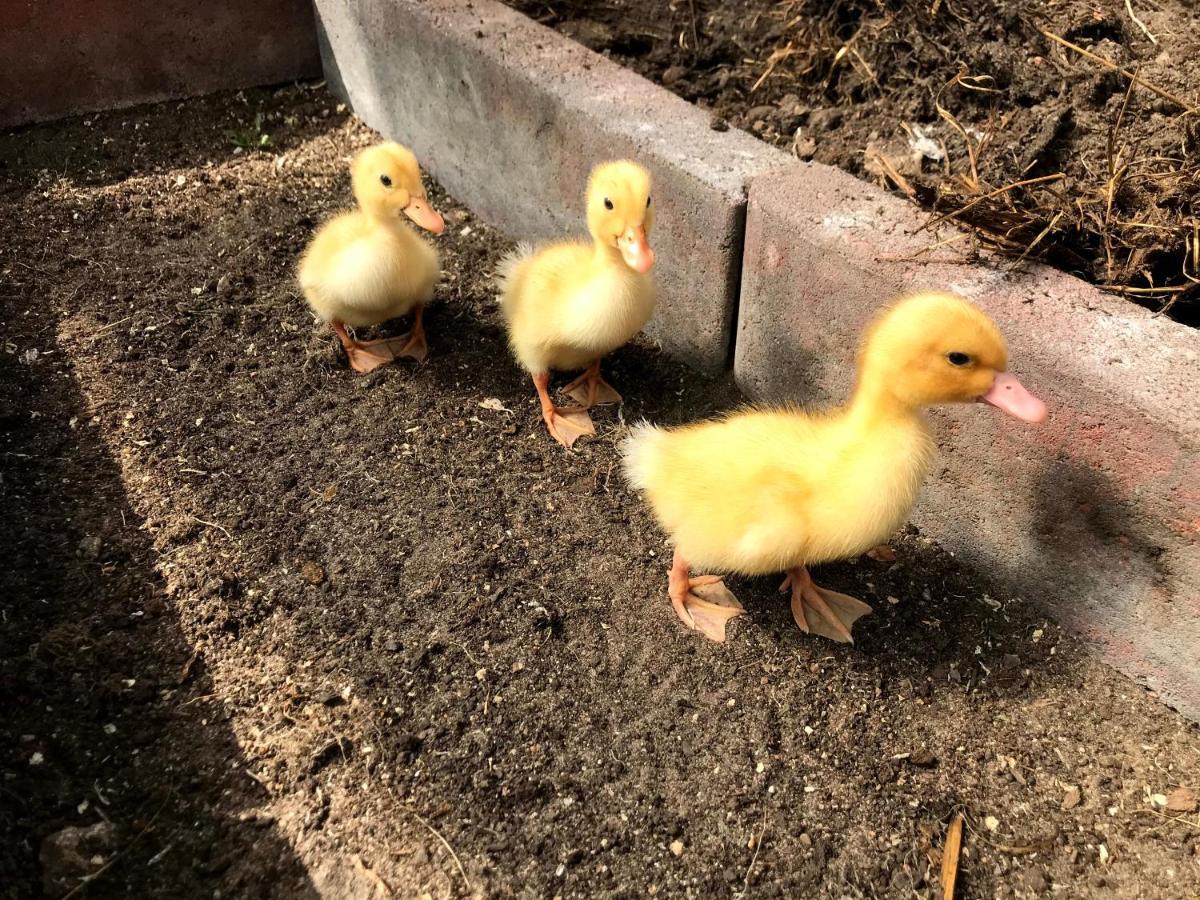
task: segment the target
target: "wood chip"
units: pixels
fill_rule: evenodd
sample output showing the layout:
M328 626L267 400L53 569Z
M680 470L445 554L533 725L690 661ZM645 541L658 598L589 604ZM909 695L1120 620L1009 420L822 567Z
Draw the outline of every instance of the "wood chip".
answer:
M1070 786L1065 793L1061 805L1062 810L1067 811L1072 810L1079 806L1082 798L1080 789L1076 786Z
M1171 791L1166 798L1166 809L1171 812L1186 813L1196 812L1200 805L1195 791L1189 787L1181 786Z
M948 830L945 845L942 856L941 879L943 891L943 900L953 900L955 891L961 847L963 824L963 816L957 813Z

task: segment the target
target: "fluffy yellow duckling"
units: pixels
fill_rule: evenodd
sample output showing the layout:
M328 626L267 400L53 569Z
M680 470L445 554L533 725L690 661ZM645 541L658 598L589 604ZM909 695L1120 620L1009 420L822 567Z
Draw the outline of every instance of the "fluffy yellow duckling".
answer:
M586 193L587 223L593 242L565 241L548 245L536 252L524 246L502 260L498 270L502 306L513 351L520 365L533 376L544 418L551 436L569 448L579 436L595 434L587 409L596 404L621 402L621 397L600 375L600 358L630 340L648 321L655 307L655 285L649 273L655 258L647 240L653 222L650 173L628 160L600 164L591 172ZM550 370L575 370L586 367L585 373L563 389L583 406L563 407L554 405L548 391Z
M310 306L321 319L329 323L340 339L353 369L366 373L402 355L423 361L427 353L422 317L424 305L431 300L440 272L439 254L404 223L402 216L435 235L445 230L442 217L429 205L415 156L406 147L390 142L363 149L352 162L352 188L359 210L343 213L322 226L308 246L299 264L299 283ZM412 312L414 316L411 332L398 338L359 342L345 328L373 326Z
M990 318L960 297L927 292L904 299L881 315L867 332L859 353L857 383L850 401L838 409L812 414L789 408L751 408L714 420L667 430L641 423L623 445L625 471L631 483L644 491L657 519L674 540L675 554L669 578L669 596L679 620L716 641L724 640L726 622L744 610L716 575L692 577L691 566L756 576L784 570L788 575L780 591L790 591L793 616L800 629L849 643L853 623L871 608L859 600L815 586L806 566L858 555L886 540L906 519L929 468L935 445L921 411L926 406L982 400L1025 422L1042 422L1046 408L1008 372L1006 342Z

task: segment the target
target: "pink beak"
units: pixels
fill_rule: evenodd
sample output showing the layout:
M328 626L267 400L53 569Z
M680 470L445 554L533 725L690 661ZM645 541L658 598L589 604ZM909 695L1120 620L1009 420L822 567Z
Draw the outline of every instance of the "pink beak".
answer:
M648 242L644 227L630 227L618 242L619 249L626 264L635 271L639 273L646 273L653 267L655 259L655 255Z
M420 227L435 234L441 234L445 227L443 217L430 207L426 201L418 198L412 198L407 206L403 208L404 214Z
M1039 423L1045 420L1047 412L1044 402L1030 394L1015 376L1007 372L998 372L992 386L979 400L994 406L1022 421L1033 423Z

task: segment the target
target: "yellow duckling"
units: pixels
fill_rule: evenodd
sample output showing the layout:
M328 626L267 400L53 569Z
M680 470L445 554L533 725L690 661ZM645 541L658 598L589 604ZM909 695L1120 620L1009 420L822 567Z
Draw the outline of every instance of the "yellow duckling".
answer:
M308 246L299 264L299 283L310 306L321 319L329 323L340 339L353 369L366 373L403 355L423 362L427 349L422 319L424 306L431 299L441 271L438 253L403 222L402 215L423 229L439 235L444 229L443 218L430 207L413 152L396 143L385 143L361 150L352 163L352 187L359 209L339 215L321 227ZM376 325L412 312L414 316L412 330L401 337L359 342L345 328Z
M498 270L502 306L513 351L520 365L531 374L541 403L543 417L552 437L569 448L579 436L595 434L587 409L596 404L621 402L621 397L600 375L600 358L630 340L648 321L655 307L655 284L649 273L655 258L647 240L653 221L650 174L634 162L618 161L599 165L591 172L586 193L587 223L593 242L565 241L549 245L534 253L524 246L502 260ZM562 408L553 404L548 391L550 370L575 370L586 367L585 373L563 389L583 406Z
M906 519L929 468L935 445L921 411L926 406L982 400L1027 423L1043 421L1046 407L1007 372L1006 342L990 318L962 299L947 294L927 293L906 298L882 314L867 332L859 353L857 384L848 404L816 415L789 408L751 408L714 420L667 430L641 423L623 445L625 471L632 484L644 491L657 519L674 540L675 554L669 578L669 596L679 620L713 640L724 641L726 621L744 611L717 576L691 576L691 565L754 576L783 570L788 575L780 591L790 591L793 616L800 629L849 643L853 623L871 608L860 600L815 586L806 566L856 556L886 540Z

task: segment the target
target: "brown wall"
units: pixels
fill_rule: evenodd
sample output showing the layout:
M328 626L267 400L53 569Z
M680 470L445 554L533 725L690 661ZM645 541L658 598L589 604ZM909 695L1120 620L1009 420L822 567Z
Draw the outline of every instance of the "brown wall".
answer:
M283 82L320 74L320 65L311 0L0 0L0 128L82 112L199 94L222 89Z

